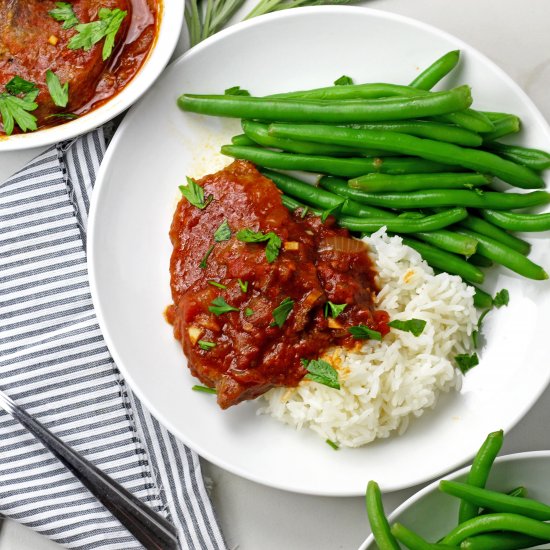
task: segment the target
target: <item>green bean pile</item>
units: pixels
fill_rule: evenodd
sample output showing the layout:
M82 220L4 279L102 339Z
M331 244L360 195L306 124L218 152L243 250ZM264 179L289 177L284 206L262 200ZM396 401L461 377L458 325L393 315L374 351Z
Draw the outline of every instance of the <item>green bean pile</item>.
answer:
M522 486L505 493L485 489L492 465L503 443L503 431L490 433L473 461L465 483L446 480L440 481L439 488L443 493L459 498L460 502L457 526L435 543L428 542L418 535L399 523L390 525L384 513L380 490L375 481L369 482L366 493L366 506L371 529L379 550L399 550L403 546L411 550L445 549L456 548L467 550L511 550L528 548L550 542L550 505L526 497L528 491Z
M453 51L444 55L424 71L407 86L387 83L347 84L254 98L238 87L227 90L225 95L204 95L184 94L177 99L182 110L208 115L240 118L244 132L222 147L221 152L231 157L251 161L283 191L283 202L289 209L299 209L323 216L333 215L340 225L361 236L370 234L385 226L389 233L401 235L405 244L417 250L434 269L458 275L470 284L479 285L484 281L483 267L499 264L526 278L541 280L549 278L546 271L527 257L531 246L511 232L537 232L550 230L550 213L536 214L515 211L547 205L550 201L541 172L550 167L550 154L540 150L502 143L498 139L520 131L520 120L514 114L474 111L470 87L463 85L450 90L432 92L432 88L458 65L459 51ZM317 185L313 186L285 172L298 170L320 175ZM499 191L493 183L497 178L522 192ZM477 289L476 305L481 306L488 296Z

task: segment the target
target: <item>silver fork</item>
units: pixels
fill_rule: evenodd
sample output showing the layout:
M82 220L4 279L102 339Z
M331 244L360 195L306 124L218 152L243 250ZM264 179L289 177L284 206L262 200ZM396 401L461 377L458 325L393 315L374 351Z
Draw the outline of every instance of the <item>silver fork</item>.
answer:
M173 525L130 493L119 484L64 443L56 436L19 406L7 395L0 389L0 407L17 420L49 449L126 528L148 550L175 550L179 549L176 531Z

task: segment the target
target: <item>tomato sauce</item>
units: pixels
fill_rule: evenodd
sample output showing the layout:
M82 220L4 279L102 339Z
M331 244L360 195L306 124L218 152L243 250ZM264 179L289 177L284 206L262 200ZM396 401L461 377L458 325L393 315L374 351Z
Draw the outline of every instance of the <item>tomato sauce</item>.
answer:
M146 58L155 40L158 28L160 0L74 0L71 5L80 23L96 22L100 8L120 9L128 12L116 34L113 52L106 60L102 59L104 38L87 50L81 49L69 49L67 45L71 38L77 34L75 27L63 29L63 21L57 21L48 13L56 8L55 0L0 0L0 92L4 92L4 87L13 77L18 76L36 85L40 91L35 101L39 107L30 113L36 117L39 128L64 123L67 119L56 115L82 115L100 106L121 91L136 74ZM50 96L46 82L46 70L54 71L62 84L69 82L69 103L65 108L57 107ZM16 125L14 133L21 132Z
M293 213L283 206L280 192L273 182L261 175L251 163L236 160L228 167L197 182L213 200L202 210L182 198L177 207L170 232L173 249L170 266L173 303L167 310L167 318L173 325L175 337L181 342L191 372L205 384L217 389L218 404L224 408L258 396L275 386L296 386L307 372L301 359L316 359L332 345L353 347L358 342L348 331L350 326L362 325L386 335L388 331L388 313L376 309L376 273L365 244L351 238L347 229L337 228L332 217L323 223L319 217L311 214ZM266 244L241 242L234 235L243 228L262 233L274 232L283 242L278 256L271 264L266 258ZM293 308L281 327L275 325L273 311L286 299L293 300ZM218 296L236 310L217 315L208 309ZM231 229L231 239L220 242L214 242L214 233L225 220ZM347 306L336 319L325 316L326 301ZM203 350L199 342L209 342L216 345ZM214 247L205 263L204 258L213 243Z

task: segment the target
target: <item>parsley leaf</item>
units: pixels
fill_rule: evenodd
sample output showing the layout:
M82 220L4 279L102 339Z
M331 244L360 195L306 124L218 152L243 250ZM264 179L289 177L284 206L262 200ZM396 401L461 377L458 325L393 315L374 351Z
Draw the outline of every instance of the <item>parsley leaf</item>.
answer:
M234 307L227 304L223 297L219 296L213 300L208 308L208 310L218 316L224 313L235 311L239 311L239 309Z
M209 280L208 283L209 284L217 288L221 289L225 289L227 288L226 285L222 284L212 280Z
M287 297L274 309L272 314L275 321L269 325L271 326L277 326L281 328L285 322L293 308L294 304L293 300Z
M337 318L344 310L348 304L344 303L345 304L335 304L328 300L324 307L324 313L325 317L329 317L329 315L334 318Z
M338 372L327 362L321 359L315 360L310 360L302 359L301 362L308 372L304 378L327 386L336 389L340 389L340 386L338 378Z
M248 90L242 89L238 86L234 86L229 88L224 91L224 95L243 96L249 96L251 95Z
M34 101L39 93L39 89L36 85L15 75L5 86L7 92L0 93L0 114L6 135L11 135L14 129L15 122L24 133L28 130L35 131L37 128L36 117L29 112L34 111L38 106ZM24 97L18 97L18 94L24 94Z
M225 241L230 239L231 235L231 231L227 221L228 220L224 220L217 229L214 234L214 241L219 242Z
M335 450L339 450L340 449L339 445L335 442L329 439L326 439L326 443L333 449Z
M401 320L394 320L387 324L392 328L412 333L416 337L420 336L424 330L426 324L426 320L413 319L405 321Z
M273 232L269 232L265 234L261 232L256 232L247 228L242 230L241 230L236 234L236 238L242 242L253 243L267 242L266 252L266 256L268 263L271 263L278 257L280 249L282 243L280 238Z
M12 95L26 94L31 93L37 93L32 98L33 102L38 94L39 89L34 83L26 80L18 76L14 76L5 86L7 92Z
M335 86L348 85L353 85L354 83L352 78L346 75L342 76L333 82Z
M474 367L479 364L479 360L477 354L473 353L472 355L464 354L460 354L454 357L458 367L461 371L464 374Z
M377 331L373 330L368 327L364 325L359 325L357 326L353 326L348 329L349 333L356 339L368 339L381 340L382 338L381 333Z
M69 41L67 45L68 49L83 49L86 51L90 50L95 44L105 38L102 53L102 59L105 60L111 55L114 45L115 37L127 13L117 8L113 10L106 8L99 9L99 19L88 23L79 23L75 28L78 34L74 35Z
M46 70L46 81L50 95L55 105L59 107L64 107L68 104L69 96L69 83L67 82L62 86L57 75L51 70Z
M47 13L55 20L58 21L63 22L62 28L66 30L71 28L80 23L73 9L72 5L66 2L55 2L56 8L55 8Z
M496 293L493 299L493 305L497 308L499 308L503 306L507 306L509 303L509 292L507 289L503 289Z
M254 314L254 312L251 308L247 307L246 309L245 307L245 316L249 317L250 316Z
M217 344L213 342L203 340L199 340L198 343L199 347L203 350L208 351L213 348L216 347Z
M208 249L201 261L199 265L200 268L202 269L206 269L208 259L213 250L215 246L216 245L211 245Z
M215 394L217 393L216 389L207 387L205 386L198 385L194 385L192 388L193 391L203 392L206 393Z
M247 281L242 281L239 277L238 282L238 283L242 292L245 293L247 292L249 282Z
M178 186L182 194L190 203L200 209L204 209L213 199L211 195L205 202L204 197L204 189L195 182L192 178L186 177L187 181L187 185L183 186L184 185Z

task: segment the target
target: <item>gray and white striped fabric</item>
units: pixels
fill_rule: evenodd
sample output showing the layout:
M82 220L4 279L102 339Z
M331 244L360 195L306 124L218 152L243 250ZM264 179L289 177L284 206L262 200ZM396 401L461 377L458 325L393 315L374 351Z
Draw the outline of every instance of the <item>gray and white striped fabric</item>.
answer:
M103 133L100 129L76 140L50 149L0 186L0 387L55 433L148 504L171 519L179 530L181 548L222 550L226 548L205 489L197 456L167 432L148 412L126 386L110 356L97 324L87 280L85 242L88 209L95 176L105 149ZM40 532L68 548L125 550L142 547L47 450L5 413L0 413L0 512Z

